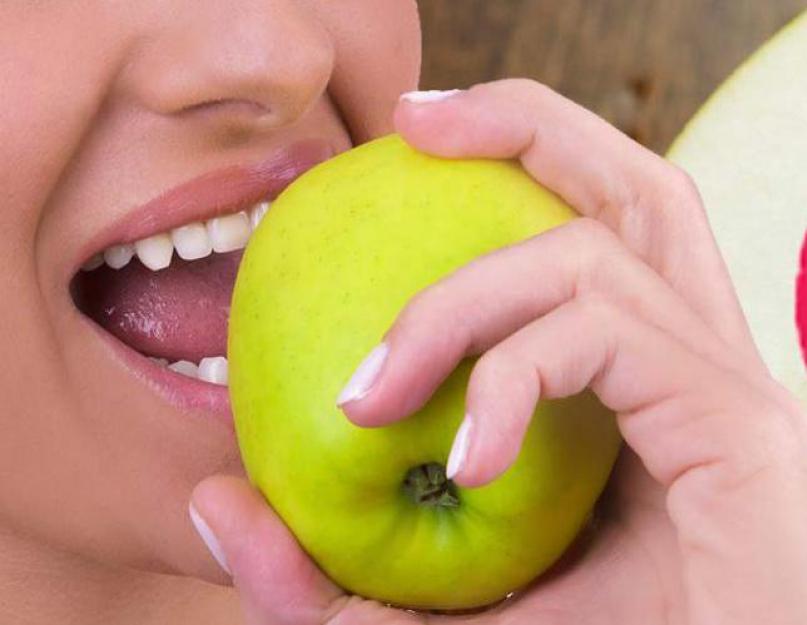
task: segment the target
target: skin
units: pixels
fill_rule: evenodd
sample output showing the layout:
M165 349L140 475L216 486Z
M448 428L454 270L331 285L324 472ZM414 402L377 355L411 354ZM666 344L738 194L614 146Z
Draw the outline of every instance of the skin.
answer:
M122 2L115 0L23 2L0 3L0 66L4 89L0 120L0 186L3 190L0 344L7 361L0 374L4 403L0 441L0 621L32 623L231 623L243 612L247 623L410 623L428 619L346 597L319 573L243 477L232 435L217 422L176 411L111 362L96 340L79 326L61 269L95 233L167 189L214 169L258 160L301 136L325 137L337 151L390 130L397 96L417 84L419 36L414 2L406 0L246 0L239 3L201 0ZM805 622L807 609L798 584L807 563L805 528L796 521L805 506L805 425L799 407L768 378L747 333L694 190L682 174L644 151L592 116L532 83L502 82L435 105L401 104L394 113L396 126L415 146L438 155L520 156L529 172L591 218L580 227L557 232L575 253L552 294L537 288L531 322L502 305L499 315L474 318L452 352L431 354L427 335L440 325L436 310L461 307L484 271L524 281L546 238L488 258L411 303L387 337L393 349L374 390L345 411L359 424L380 425L382 413L403 419L401 393L411 383L424 400L462 351L485 352L468 391L476 432L499 428L511 434L491 439L472 434L469 454L457 480L468 487L492 479L516 453L525 406L538 397L566 394L589 382L622 416L623 433L631 446L618 471L600 533L580 559L521 599L473 620L496 622ZM194 484L214 473L197 487L192 499L235 577L223 573L193 531L186 508ZM509 368L526 393L493 393L501 367ZM582 343L571 363L552 338L573 331ZM509 398L492 420L494 396ZM637 375L646 396L635 396Z
M31 623L159 622L231 623L240 612L233 590L198 581L219 574L186 514L191 489L212 473L243 474L232 432L215 419L180 412L115 364L94 336L82 325L68 295L64 265L73 261L89 240L128 211L197 176L232 165L255 163L302 137L324 137L337 152L392 129L392 111L399 94L416 86L419 67L419 28L413 0L244 0L174 0L131 2L105 0L32 2L15 0L0 3L0 59L3 93L0 115L0 186L3 190L0 291L6 304L0 308L0 350L7 358L0 372L4 403L0 424L0 622Z

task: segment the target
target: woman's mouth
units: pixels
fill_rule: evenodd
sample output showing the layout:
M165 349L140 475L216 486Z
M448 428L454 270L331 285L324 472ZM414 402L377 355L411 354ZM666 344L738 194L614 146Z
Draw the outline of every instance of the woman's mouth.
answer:
M226 384L226 336L230 297L242 251L270 202L265 200L249 210L213 218L204 222L197 221L130 243L115 244L93 257L74 281L74 296L79 309L105 330L138 352L164 364L173 370L211 383Z
M252 233L271 206L272 201L293 179L334 153L324 142L311 141L294 145L257 166L236 167L199 177L165 194L129 215L90 242L78 261L69 286L74 304L110 347L110 353L147 385L180 409L206 409L231 422L227 389L227 329L232 291L241 257Z

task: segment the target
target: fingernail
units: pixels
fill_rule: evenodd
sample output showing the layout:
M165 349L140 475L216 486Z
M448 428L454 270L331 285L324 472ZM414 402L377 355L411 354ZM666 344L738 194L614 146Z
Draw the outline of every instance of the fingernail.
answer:
M472 427L472 423L470 414L466 414L464 419L456 434L448 460L446 470L446 478L453 479L463 467L465 463L468 451L470 440L470 434Z
M389 350L388 345L382 342L373 349L361 363L357 368L350 379L337 398L337 406L341 406L346 403L360 399L367 395L375 382L388 354Z
M189 515L194 526L197 532L207 547L211 554L224 571L231 575L231 572L228 565L223 551L215 535L209 526L191 503L189 506Z
M400 99L401 100L417 104L422 104L442 101L451 97L463 91L459 89L454 89L452 90L439 90L413 91L401 94Z

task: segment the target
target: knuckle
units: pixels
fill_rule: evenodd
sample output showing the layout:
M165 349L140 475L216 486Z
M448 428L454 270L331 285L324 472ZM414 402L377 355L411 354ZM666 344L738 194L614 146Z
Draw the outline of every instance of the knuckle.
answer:
M604 192L600 194L595 215L601 219L607 220L615 224L621 223L623 216L635 212L643 203L643 189L628 176L613 176L605 185Z
M665 193L668 194L667 201L672 201L678 209L686 209L693 212L705 214L701 197L700 192L694 179L686 170L679 166L668 162L664 177L669 181Z
M529 392L532 388L522 388L524 382L530 380L529 372L531 367L517 352L517 347L513 343L513 339L509 339L484 353L477 361L472 374L474 382L488 388L500 389L506 383L510 395L522 395L522 391Z
M792 422L784 415L775 412L737 411L732 414L734 422L742 420L745 424L734 428L735 432L727 436L721 450L714 455L718 461L715 468L723 469L720 485L723 489L733 490L746 487L750 484L756 483L761 479L767 482L773 481L780 484L790 482L796 479L803 483L807 478L807 466L805 466L805 449L803 433L797 430Z
M452 294L453 290L449 280L444 279L431 284L422 289L411 298L407 306L418 313L428 315L436 311L442 312L450 308L453 300Z
M742 408L749 417L747 421L749 425L749 444L755 445L764 457L773 457L784 461L788 464L797 458L804 460L807 449L807 432L805 428L804 415L799 413L783 410L776 399L757 391ZM737 413L742 409L738 407Z
M395 324L396 329L399 331L410 327L416 324L417 316L419 315L420 307L418 301L419 293L409 299L405 305L398 314Z
M453 353L457 350L464 352L473 347L473 330L452 285L444 280L427 287L413 295L398 314L391 332L398 337L404 336L406 340L429 344L431 349L444 349Z
M507 360L504 356L503 349L494 348L486 352L479 357L474 367L474 376L476 380L486 380L500 377L503 371L507 366Z
M470 383L471 392L478 399L483 396L487 396L485 403L493 402L499 406L497 413L498 431L507 435L508 440L516 440L524 428L524 422L530 419L539 388L539 382L534 373L534 366L519 354L516 347L505 342L484 353L476 362ZM502 389L506 389L506 400L503 400Z
M508 87L513 89L542 94L550 93L551 89L545 85L533 79L521 77L515 77L502 80L502 83Z
M594 218L582 216L574 220L568 224L568 231L571 232L574 241L580 250L590 250L594 247L595 249L612 246L619 241L617 234L602 222Z
M506 100L510 102L516 101L527 107L541 106L548 101L560 96L548 86L530 78L515 77L502 79L474 86L470 90L497 100Z
M577 284L576 291L578 295L596 292L608 291L613 273L617 265L624 257L624 246L616 233L603 223L595 219L587 217L582 217L569 224L572 242L567 246L577 254Z
M432 285L418 292L409 299L399 314L396 324L399 328L415 328L427 323L436 316L435 310L440 304L441 297L439 291Z
M602 327L613 328L619 321L620 312L618 308L603 292L591 291L578 298L571 304L572 308L572 314L576 316L580 324L590 325L593 327Z
M675 187L686 193L693 194L697 192L697 187L695 182L691 175L683 168L670 162L668 166L669 167L668 174Z
M760 472L776 475L796 469L807 472L807 424L801 411L782 410L782 406L766 387L755 380L734 372L723 372L701 380L696 388L706 401L718 401L717 405L708 403L708 414L713 415L710 431L713 435L717 449L712 455L721 462L721 466L731 468L734 476L754 476Z

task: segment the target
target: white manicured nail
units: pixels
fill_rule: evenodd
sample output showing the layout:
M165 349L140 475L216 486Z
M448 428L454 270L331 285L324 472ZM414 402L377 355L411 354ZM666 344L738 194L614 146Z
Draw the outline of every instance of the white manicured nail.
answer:
M452 90L444 90L413 91L401 94L400 99L415 104L424 104L442 101L451 97L463 91L459 89L454 89Z
M470 415L466 414L464 419L456 434L448 460L446 470L446 478L453 479L464 466L466 459L470 442L470 434L472 427L472 423Z
M337 398L337 406L341 406L348 402L357 400L362 398L368 394L378 375L385 361L389 351L387 344L382 342L372 350L357 368L352 376Z
M207 547L211 554L224 571L231 575L224 553L215 535L211 529L195 508L192 503L189 506L189 515L194 526L199 535Z

